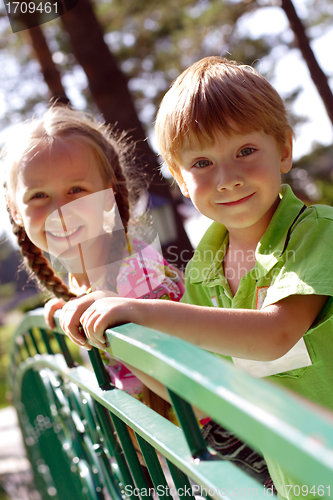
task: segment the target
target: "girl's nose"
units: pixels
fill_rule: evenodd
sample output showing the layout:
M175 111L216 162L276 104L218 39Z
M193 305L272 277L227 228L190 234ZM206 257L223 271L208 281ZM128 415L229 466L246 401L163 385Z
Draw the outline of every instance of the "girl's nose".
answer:
M65 197L60 193L56 192L56 189L49 201L49 208L52 212L52 217L56 217L59 216L58 212L65 203Z
M56 222L61 220L61 214L59 209L55 209L49 216L48 219L53 222L56 221Z
M66 204L66 202L59 199L60 200L55 200L53 204L51 209L52 211L49 216L48 219L53 222L57 222L62 221L65 216L66 220L71 218L72 214L71 212L72 212L68 207L64 208Z

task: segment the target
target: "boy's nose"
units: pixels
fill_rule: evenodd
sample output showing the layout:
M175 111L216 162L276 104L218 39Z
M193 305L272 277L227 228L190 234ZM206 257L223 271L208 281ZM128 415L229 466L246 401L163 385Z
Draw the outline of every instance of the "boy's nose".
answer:
M229 190L233 190L234 188L243 186L244 183L242 178L231 168L218 168L218 175L216 181L217 190L220 191Z

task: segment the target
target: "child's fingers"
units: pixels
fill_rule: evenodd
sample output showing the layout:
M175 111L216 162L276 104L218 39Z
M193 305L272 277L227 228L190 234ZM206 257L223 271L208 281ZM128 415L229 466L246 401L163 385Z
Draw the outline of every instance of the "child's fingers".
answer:
M72 299L68 302L66 304L63 309L64 313L66 316L66 324L69 328L73 325L77 328L80 324L80 318L83 313L97 300L101 297L105 297L105 293L101 291L96 292L86 295L84 295L79 298Z
M78 345L86 347L87 349L91 349L86 339L84 330L82 328L80 319L83 313L89 309L100 296L105 297L105 292L96 292L70 301L66 303L62 310L62 314L60 318L60 324L65 333L70 337L72 341Z
M55 298L47 302L44 307L44 318L46 323L50 329L52 329L56 327L53 317L56 310L61 309L66 303L63 299Z
M99 311L93 310L87 311L84 316L80 320L83 328L85 332L87 338L100 348L105 348L104 330L96 331L94 326L100 315Z
M91 347L87 341L83 330L82 327L79 327L78 329L78 333L69 333L68 336L76 345L87 348L89 351L91 348Z
M105 348L105 338L104 333L107 328L123 322L123 314L121 311L125 301L126 305L130 299L123 299L119 298L115 299L109 296L101 299L98 299L88 307L86 309L80 317L79 320L83 327L87 338L96 345L101 348Z
M73 342L80 346L85 346L86 340L84 332L80 324L79 317L77 317L76 310L72 310L65 306L62 311L62 314L60 318L60 325L63 330L70 338Z
M46 325L52 330L56 327L53 317L53 315L46 311L44 311L44 317Z

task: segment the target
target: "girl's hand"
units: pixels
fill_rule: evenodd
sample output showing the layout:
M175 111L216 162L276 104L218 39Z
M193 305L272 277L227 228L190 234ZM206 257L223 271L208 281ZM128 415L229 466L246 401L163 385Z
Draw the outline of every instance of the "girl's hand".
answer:
M60 298L53 298L46 303L44 307L44 315L45 321L47 325L51 330L55 328L55 323L53 317L56 310L61 309L66 303L67 302Z
M139 304L139 300L119 297L115 298L106 297L96 301L89 307L85 311L80 318L80 322L82 326L87 338L100 348L105 348L105 340L104 333L107 328L125 323L134 321L134 306Z
M63 306L62 310L62 314L60 318L60 323L61 327L74 343L80 346L84 346L90 350L91 346L87 343L85 335L80 322L80 318L87 308L93 304L98 300L107 297L118 297L115 293L107 291L98 291L85 295L84 295L76 299L72 299Z

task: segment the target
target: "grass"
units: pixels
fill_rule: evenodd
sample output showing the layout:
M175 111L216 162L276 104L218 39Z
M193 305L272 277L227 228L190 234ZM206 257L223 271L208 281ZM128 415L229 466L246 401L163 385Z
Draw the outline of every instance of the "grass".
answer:
M6 386L7 372L9 361L9 355L11 338L15 330L17 323L8 322L9 323L0 327L0 409L9 405L10 404L6 398L7 387Z
M7 391L7 387L6 380L3 380L1 377L0 382L0 409L4 408L4 407L8 406L9 402L8 402L6 397Z

